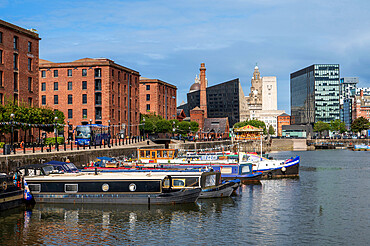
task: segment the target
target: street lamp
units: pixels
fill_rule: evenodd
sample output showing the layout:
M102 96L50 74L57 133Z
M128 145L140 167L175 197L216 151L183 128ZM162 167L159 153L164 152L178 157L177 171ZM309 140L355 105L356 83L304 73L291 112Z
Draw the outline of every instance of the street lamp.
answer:
M143 129L144 141L146 139L145 132L145 122L146 120L144 116L143 118Z
M15 115L12 113L11 115L10 113L11 125L11 150L15 151L14 150L13 145L13 136L14 132L13 125L13 120Z
M91 126L92 123L92 119L89 120Z
M71 121L67 120L68 128L67 127L68 133L68 144L70 144L70 122Z
M108 120L108 126L109 124L108 131L108 146L110 146L110 142L111 138L110 133L111 122L112 121Z
M56 115L54 119L55 125L55 147L58 152L57 134L58 136L57 129L57 122L58 118Z

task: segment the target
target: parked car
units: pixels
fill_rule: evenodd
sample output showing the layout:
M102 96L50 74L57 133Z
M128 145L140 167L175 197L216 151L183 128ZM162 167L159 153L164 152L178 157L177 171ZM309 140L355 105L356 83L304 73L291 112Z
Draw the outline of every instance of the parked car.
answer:
M357 139L358 138L357 135L352 135L352 139Z
M360 139L365 139L365 137L366 136L362 135L361 134Z

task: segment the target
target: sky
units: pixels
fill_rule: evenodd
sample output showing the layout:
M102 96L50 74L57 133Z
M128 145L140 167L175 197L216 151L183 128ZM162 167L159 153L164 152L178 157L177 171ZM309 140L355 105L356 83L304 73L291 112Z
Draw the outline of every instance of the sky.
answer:
M92 58L105 57L113 60L117 63L140 72L141 76L164 81L176 85L178 89L177 105L186 100L186 94L199 71L200 63L206 63L206 74L209 86L239 78L245 95L249 94L252 75L257 62L261 76L276 76L278 87L278 108L290 114L290 83L289 78L291 73L313 64L340 64L340 77L359 77L360 81L357 87L370 87L370 1L366 0L236 0L134 0L120 1L88 0L70 1L36 0L30 1L8 0L0 0L0 19L28 29L33 28L37 30L41 38L40 45L40 58L55 62L66 62L88 57Z

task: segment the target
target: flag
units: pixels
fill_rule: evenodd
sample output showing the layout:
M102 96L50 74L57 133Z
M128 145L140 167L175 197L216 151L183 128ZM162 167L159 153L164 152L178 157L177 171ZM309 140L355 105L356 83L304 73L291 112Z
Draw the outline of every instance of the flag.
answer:
M32 194L31 196L30 190L26 181L24 179L24 198L27 202L28 201L32 199Z

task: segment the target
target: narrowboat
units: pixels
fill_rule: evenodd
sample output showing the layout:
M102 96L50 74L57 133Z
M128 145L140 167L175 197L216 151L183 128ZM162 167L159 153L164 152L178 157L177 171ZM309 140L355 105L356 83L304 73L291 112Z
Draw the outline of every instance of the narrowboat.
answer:
M86 172L74 173L56 173L53 171L39 175L40 173L37 169L34 174L23 177L35 202L44 203L98 203L121 204L168 204L191 203L195 202L199 196L201 188L173 190L171 185L166 185L172 177L166 174L144 173L118 173L98 172L90 173ZM26 172L30 175L29 167Z
M240 178L243 180L249 180L278 178L299 177L299 166L300 160L299 156L294 157L284 160L274 160L259 156L256 154L239 152L241 153L225 152L189 152L181 157L177 157L177 150L173 149L164 150L160 149L138 149L138 157L139 163L144 163L145 166L169 166L180 165L186 167L212 166L216 170L220 170L223 178ZM253 167L247 173L242 170L247 170L250 165ZM240 176L246 174L248 176Z
M175 190L188 189L201 188L202 190L198 198L211 198L228 197L238 188L240 184L240 180L235 180L223 182L222 181L220 172L216 172L212 170L198 169L189 170L181 169L157 168L155 169L151 168L146 169L128 169L124 170L120 169L100 170L103 172L110 172L123 173L123 175L126 173L146 173L165 174L171 178L165 180L164 188ZM82 170L85 172L88 170Z
M261 178L262 172L257 172L253 171L253 163L238 163L238 158L230 158L218 159L216 155L204 158L194 155L188 158L184 157L177 157L177 150L173 149L138 149L138 156L139 168L141 164L145 168L158 168L181 169L196 169L209 168L221 173L221 178L227 180L240 179L244 183L257 181Z
M17 178L19 177L16 173L13 175L6 174L4 173L0 173L0 211L1 211L13 208L20 206L24 204L24 192L22 182Z

